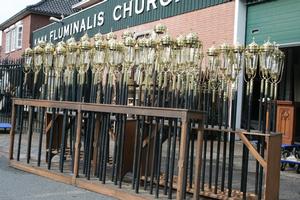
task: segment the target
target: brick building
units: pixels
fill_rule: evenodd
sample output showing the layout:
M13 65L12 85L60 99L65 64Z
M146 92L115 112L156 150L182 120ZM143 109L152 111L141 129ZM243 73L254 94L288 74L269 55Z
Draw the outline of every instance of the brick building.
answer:
M170 34L176 36L190 32L196 32L203 43L205 49L212 45L213 43L218 44L226 42L232 44L234 41L234 32L236 12L236 4L241 1L224 0L216 1L214 0L200 1L164 0L157 1L149 0L122 1L120 0L115 1L107 0L84 0L74 5L73 8L84 8L84 10L64 19L62 23L57 23L35 31L34 38L37 39L34 43L39 39L55 42L66 39L72 35L76 38L82 36L84 32L88 32L89 36L92 36L98 32L107 33L113 31L120 35L124 30L128 28L133 31L138 35L152 30L155 25L159 22L166 25ZM102 17L101 25L88 28L87 21L94 21L94 15L99 18ZM64 34L64 29L74 28L77 21L79 21L79 26L85 23L86 28L70 31ZM62 37L54 37L56 34L61 33Z
M74 12L71 6L80 1L78 0L67 0L63 1L57 0L42 0L36 4L28 6L24 9L14 15L0 25L0 30L3 31L2 38L2 46L0 55L1 59L17 59L21 57L22 53L26 48L30 46L32 42L31 40L33 31L50 23L49 17L61 17L62 15L67 16Z
M184 35L190 32L196 32L203 44L204 51L214 44L219 45L223 43L233 44L237 43L244 44L245 40L246 14L246 6L247 0L152 0L82 0L72 7L81 10L65 18L61 21L41 28L33 32L33 46L40 40L49 41L53 43L73 37L78 40L86 31L90 37L100 32L104 34L114 31L119 37L127 29L134 32L138 36L144 35L150 33L156 24L161 23L167 26L169 34L175 37L181 34ZM243 79L240 79L240 88L238 96L238 113L241 113ZM241 116L237 115L237 126L240 126Z

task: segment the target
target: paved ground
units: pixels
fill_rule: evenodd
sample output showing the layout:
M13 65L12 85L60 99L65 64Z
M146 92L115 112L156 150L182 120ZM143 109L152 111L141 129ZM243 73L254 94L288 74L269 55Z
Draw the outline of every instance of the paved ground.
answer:
M7 153L9 141L9 135L0 133L0 200L33 200L37 199L50 200L54 199L59 200L79 199L82 200L86 199L91 200L95 199L99 200L104 199L112 199L112 198L91 192L68 185L49 180L48 179L31 174L20 171L9 167L7 160ZM293 169L289 169L286 171L281 173L280 198L282 200L300 200L300 174L297 174ZM240 169L241 161L241 157L239 152L241 148L237 144L237 148L235 152L235 168ZM250 182L254 181L254 169L255 164L253 158L249 165L249 176L248 178ZM239 170L235 170L234 173L238 174ZM237 178L241 176L233 176Z
M81 189L68 185L49 180L48 179L24 172L8 167L7 158L0 154L0 200L54 200L52 199L61 200L96 200L113 199L108 197Z

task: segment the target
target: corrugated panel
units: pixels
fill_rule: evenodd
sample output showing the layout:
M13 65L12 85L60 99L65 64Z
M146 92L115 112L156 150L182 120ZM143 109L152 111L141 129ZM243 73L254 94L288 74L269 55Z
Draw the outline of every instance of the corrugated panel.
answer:
M131 0L133 5L133 14L131 17L123 18L118 21L114 21L112 15L114 8L118 5L124 6L125 3L129 4L130 0L109 0L103 3L87 9L69 17L65 18L63 21L63 25L58 23L48 26L33 33L33 42L36 38L40 38L46 35L46 36L50 37L49 34L51 30L57 30L62 27L72 23L77 20L80 20L88 16L92 16L102 10L105 14L105 22L103 26L99 27L94 27L86 32L91 36L97 33L100 29L101 33L107 33L111 31L111 29L115 31L142 24L162 19L192 11L227 2L232 0L180 0L177 2L173 0L171 2L168 6L162 6L158 0L156 1L157 9L153 9L150 11L146 11L146 4L147 0ZM136 2L144 2L145 8L144 12L142 14L138 15L134 13L135 5ZM83 31L75 35L77 38L83 35L84 31ZM68 40L68 37L64 38ZM49 41L49 38L46 40ZM167 2L166 0L163 2Z
M251 42L253 37L255 37L255 42L262 43L270 37L272 41L275 41L280 44L295 43L300 43L300 0L277 0L275 1L269 1L264 3L251 5L248 6L247 22L247 26L246 39L247 43Z

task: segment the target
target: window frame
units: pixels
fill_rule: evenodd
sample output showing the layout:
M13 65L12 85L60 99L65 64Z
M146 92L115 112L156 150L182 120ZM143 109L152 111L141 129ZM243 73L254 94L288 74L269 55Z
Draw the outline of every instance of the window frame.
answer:
M15 44L16 49L20 49L22 48L23 36L23 25L21 24L17 26L16 29L16 42L15 40L16 46ZM20 30L21 28L21 32Z
M16 28L12 28L14 29L10 30L11 34L10 36L11 38L10 48L11 46L10 50L11 52L16 50Z
M11 40L11 32L9 31L5 31L5 53L9 53L10 52Z

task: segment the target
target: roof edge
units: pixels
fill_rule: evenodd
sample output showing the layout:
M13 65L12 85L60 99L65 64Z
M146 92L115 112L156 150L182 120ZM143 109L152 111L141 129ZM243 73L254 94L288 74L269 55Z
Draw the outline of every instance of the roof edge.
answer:
M29 14L30 14L29 10L26 8L20 11L16 14L11 17L2 23L0 25L0 30L4 31L5 29L9 27L13 24L20 20Z

